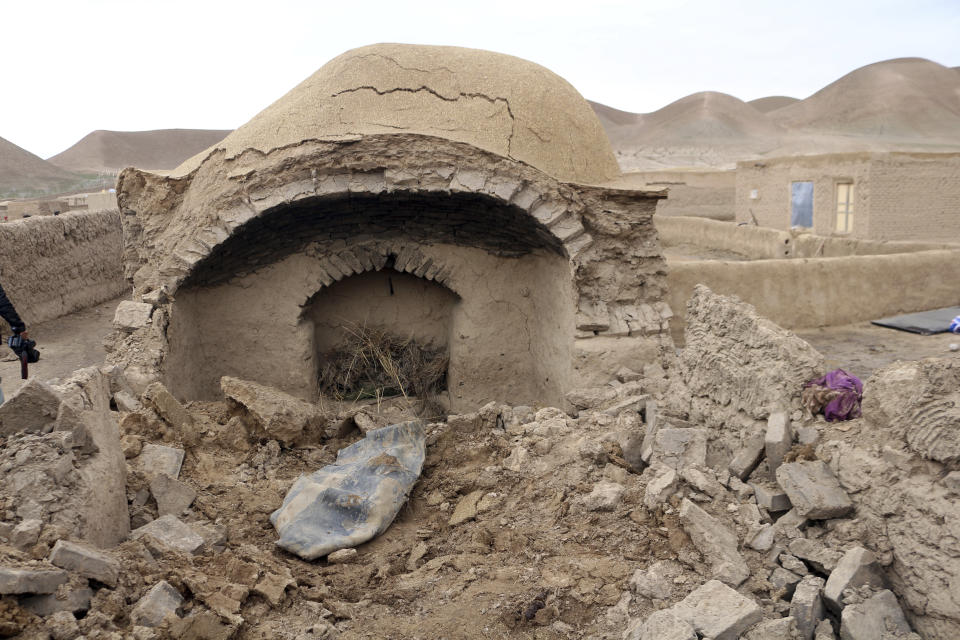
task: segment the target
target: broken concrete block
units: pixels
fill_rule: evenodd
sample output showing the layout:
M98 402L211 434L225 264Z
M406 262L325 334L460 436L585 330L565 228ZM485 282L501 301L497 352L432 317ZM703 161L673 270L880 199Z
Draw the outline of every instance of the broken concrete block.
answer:
M160 475L165 475L174 479L178 478L185 454L183 449L154 444L144 444L137 460L137 465L149 481Z
M293 578L288 569L284 569L283 574L269 573L265 573L261 580L253 587L253 592L261 595L274 607L279 606L282 602L285 596L285 592L288 587L296 586L296 582Z
M159 416L169 424L180 434L192 434L195 430L194 420L179 401L172 395L162 383L154 382L147 387L142 396L143 400L156 411Z
M806 575L796 587L790 606L790 616L794 618L799 632L803 640L812 640L816 627L824 617L825 613L821 593L824 583L823 579L812 575Z
M566 400L578 410L590 410L597 409L613 401L617 398L616 390L611 387L608 386L604 387L590 387L573 389L566 394Z
M122 331L131 332L145 327L149 325L153 311L153 305L145 303L141 303L125 300L119 303L116 309L113 321L114 327Z
M620 504L622 496L626 489L623 485L613 482L599 482L594 485L592 492L583 498L584 508L589 511L612 511Z
M28 549L37 543L43 527L43 521L36 519L28 519L23 521L14 527L9 536L10 544L19 549L24 550Z
M765 452L765 439L763 434L757 433L746 439L742 447L737 453L728 466L729 473L736 477L741 481L745 481L756 468L759 464L763 457Z
M840 633L841 640L877 640L889 638L903 638L909 640L912 635L911 629L894 594L888 590L883 590L861 603L845 607L842 613Z
M113 399L118 411L130 413L140 410L143 406L138 399L130 392L125 390L121 390L114 394Z
M814 640L836 640L836 636L832 625L829 620L825 619L820 622L816 628L814 638Z
M643 376L642 374L634 371L625 366L621 366L621 367L616 374L617 379L622 383L638 381L642 380Z
M58 611L45 620L43 626L53 640L71 640L80 636L80 628L76 618L71 611Z
M644 502L645 506L649 509L653 509L658 505L666 502L669 498L677 489L677 474L674 468L656 462L647 473L652 473L653 477L648 483L645 491Z
M696 467L686 467L681 472L681 476L687 483L695 488L699 491L715 498L721 497L725 492L724 488L709 469L705 471Z
M65 590L62 586L56 593L21 597L18 603L23 609L42 617L46 617L61 611L78 612L85 612L89 610L93 592L89 587L76 588Z
M682 567L677 562L670 560L661 560L652 564L646 570L637 569L629 581L630 589L638 595L650 599L668 599L671 595L675 585L674 581L683 571Z
M672 609L664 609L655 612L644 620L638 620L629 627L623 636L624 640L697 640L698 636L692 624L679 615Z
M824 589L824 599L831 610L838 612L843 608L842 595L844 590L869 585L878 589L885 587L885 581L876 557L871 551L859 546L851 549L845 553L831 573Z
M802 576L808 574L809 570L805 564L798 558L788 553L781 553L779 557L779 562L784 568Z
M644 394L628 396L603 409L603 413L609 416L616 416L624 412L631 411L639 412L644 406L650 396Z
M705 429L689 428L663 428L656 432L652 447L653 452L651 461L657 461L678 470L688 466L706 466L706 451L707 433Z
M759 481L748 483L754 490L758 506L759 506L771 512L780 512L789 510L791 507L791 502L787 494L780 487L764 482Z
M253 382L230 377L222 377L220 384L225 397L230 401L245 408L250 416L254 434L259 437L278 441L285 446L289 446L306 434L320 435L327 419L317 406L274 388ZM368 425L368 430L382 425Z
M79 574L84 577L93 579L105 584L110 587L116 587L120 569L120 563L112 556L90 547L61 539L57 541L52 550L49 559L52 564L59 567Z
M774 526L770 524L764 524L758 532L753 537L749 542L749 546L755 550L762 552L770 550L774 543L776 535L776 530Z
M130 535L131 539L139 539L147 534L163 545L191 554L201 547L204 543L203 538L191 527L172 515L165 515L133 531Z
M778 590L783 590L787 598L793 595L796 586L803 578L799 575L782 567L778 567L773 570L767 581Z
M797 636L796 626L793 617L788 617L771 620L764 620L757 624L745 633L742 640L794 640Z
M66 582L69 576L64 570L41 570L0 567L0 595L15 594L49 594L54 592L60 584Z
M680 509L680 521L685 530L706 561L712 565L714 577L734 587L739 585L749 577L750 572L746 562L739 552L737 536L722 524L688 499L683 499Z
M828 519L846 516L853 511L853 504L836 477L822 460L795 462L784 464L779 467L776 474L779 485L784 489L799 514L810 519Z
M165 581L160 581L155 585L139 600L130 613L130 619L134 626L153 627L160 626L166 619L179 617L178 610L184 602L183 597L175 588Z
M161 473L154 476L150 483L150 490L158 505L158 512L159 516L170 515L179 515L192 504L197 495L196 491L188 485L172 478L165 474Z
M771 479L776 479L775 471L783 462L784 457L792 448L793 435L789 418L785 412L775 412L770 415L767 422L767 428L765 436L765 453Z
M478 512L478 505L485 492L484 490L477 490L465 496L459 500L449 521L449 526L455 526L475 518Z
M795 430L798 442L802 445L815 445L819 441L820 435L819 430L814 426L798 426Z
M701 637L708 637L714 640L735 640L747 629L762 619L762 610L757 603L717 580L711 580L695 590L672 608L676 615L690 623Z
M32 377L0 406L0 437L22 432L46 432L49 428L56 419L61 401L59 394L49 385Z
M828 548L819 541L806 538L797 538L790 541L789 546L789 550L791 554L805 561L818 571L825 574L830 574L836 567L842 556L840 552Z

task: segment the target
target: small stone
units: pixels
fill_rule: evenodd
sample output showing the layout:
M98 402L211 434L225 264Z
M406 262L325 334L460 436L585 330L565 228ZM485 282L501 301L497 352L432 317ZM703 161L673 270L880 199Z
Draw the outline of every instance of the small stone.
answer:
M789 549L791 554L807 562L816 570L825 574L830 574L836 567L843 554L828 548L820 542L806 538L797 538L789 542Z
M150 491L157 503L159 515L179 515L191 505L197 496L196 491L191 487L163 473L159 473L153 477L150 483Z
M617 371L616 376L619 381L623 383L638 381L642 379L643 375L624 366L623 366Z
M25 597L21 597L19 603L21 607L41 617L46 617L60 611L79 612L85 612L89 610L93 592L89 587L70 589L66 591L61 587L56 594L37 595Z
M660 463L654 463L648 472L654 475L648 483L645 491L644 502L645 506L649 509L653 509L658 505L666 502L677 489L677 473L673 468Z
M788 496L780 487L762 482L751 482L750 485L754 490L756 496L757 504L771 512L780 512L789 510L791 507L791 502Z
M449 520L449 526L456 526L473 519L477 516L478 510L478 504L485 492L482 490L476 490L460 499Z
M738 550L738 538L719 521L685 498L680 506L680 520L683 527L706 561L712 565L714 577L734 587L739 585L749 577L750 572L746 562Z
M154 382L147 387L143 394L142 399L150 406L156 410L160 417L172 426L176 432L182 436L190 437L195 431L195 424L193 419L183 406L167 389L161 382ZM171 477L177 477L171 473Z
M114 394L113 399L118 411L129 413L135 412L141 409L142 405L138 399L133 396L133 394L125 390L121 390Z
M652 447L653 451L651 461L658 461L677 470L690 466L706 466L706 451L707 433L705 429L691 428L663 428L656 432Z
M61 402L59 395L51 386L35 378L31 378L24 384L0 406L0 437L22 432L44 432L56 420Z
M43 528L43 521L36 519L29 519L21 522L13 529L9 536L10 543L15 547L22 550L26 550L36 545Z
M80 544L60 539L56 542L50 555L50 562L59 567L79 574L84 577L96 580L112 588L116 587L120 569L119 561L105 553L96 549Z
M589 511L613 511L620 502L623 494L626 489L623 485L617 483L607 482L597 482L590 494L586 495L583 500L585 509Z
M695 590L672 608L676 615L690 623L701 637L708 637L714 640L735 640L747 629L762 619L762 610L756 602L743 596L733 589L717 580L711 580Z
M147 303L141 303L128 300L124 300L119 303L116 309L113 321L114 327L118 329L129 333L150 325L153 306Z
M952 492L960 494L960 471L952 471L943 478L942 482L945 487Z
M637 568L629 582L631 590L638 595L652 600L656 599L665 600L670 598L674 587L674 581L682 572L682 568L677 562L670 560L661 560L652 564L645 570Z
M296 586L296 582L293 578L289 571L285 569L283 574L271 573L266 573L260 581L254 586L253 591L263 596L272 606L276 607L281 604L285 596L285 592L288 587Z
M411 550L407 560L406 567L407 571L411 572L417 570L419 561L428 553L428 548L425 542L420 542Z
M798 558L790 554L782 553L779 558L781 566L788 570L800 575L805 575L809 573L809 570L803 562Z
M164 545L191 554L204 545L204 540L193 528L179 520L175 515L165 515L133 531L129 536L135 540L148 535Z
M712 471L707 472L695 467L687 467L682 470L681 475L686 482L700 491L709 495L714 498L718 498L724 494L725 490L712 474Z
M798 575L782 567L776 567L773 571L767 581L778 590L783 590L785 597L789 598L793 595L796 585L803 579Z
M802 640L812 640L816 627L824 617L825 613L821 596L821 591L824 585L823 579L812 575L804 577L796 587L790 606L790 614L795 620Z
M644 620L637 620L629 627L623 636L624 640L697 640L698 636L694 628L691 624L672 609L664 609L655 612Z
M802 445L815 445L819 441L820 435L819 430L814 426L810 426L806 427L802 426L798 426L796 429L797 440Z
M64 610L53 613L48 619L44 621L44 626L50 634L51 640L73 640L80 635L80 628L75 617L72 612Z
M757 551L764 552L770 550L775 542L776 530L772 524L764 524L761 528L749 542L750 547Z
M327 559L328 564L345 564L354 562L357 559L358 553L355 548L350 548L346 549L342 549L328 554Z
M130 620L135 626L156 627L168 619L178 617L178 610L185 600L175 588L165 581L160 581L155 585L139 600L130 613Z
M750 629L743 637L744 640L794 640L797 636L796 626L793 617L788 617L762 621Z
M781 465L777 470L777 480L800 515L814 520L838 518L850 514L853 510L853 504L836 477L822 460L794 462Z
M63 570L44 570L18 569L6 567L0 567L0 595L13 594L47 594L54 593L59 585L67 581L69 575Z
M913 635L895 595L890 590L883 590L861 603L844 607L842 614L840 636L841 640L875 640L889 638L918 638Z
M771 479L776 479L775 471L783 462L784 457L790 450L792 446L793 434L788 416L783 412L776 412L769 415L765 437L765 453Z
M154 444L147 444L142 447L142 451L137 459L137 464L149 481L158 475L163 474L175 479L179 476L184 457L183 449Z
M815 631L814 640L836 640L836 636L832 625L828 619L823 619L817 626Z
M851 549L845 553L831 573L824 589L824 598L828 607L837 613L843 608L842 595L845 590L851 588L856 588L866 585L877 588L884 588L884 579L875 555L871 551L859 546Z
M765 439L763 434L757 433L748 438L728 466L729 473L744 482L756 468L762 459L765 452Z

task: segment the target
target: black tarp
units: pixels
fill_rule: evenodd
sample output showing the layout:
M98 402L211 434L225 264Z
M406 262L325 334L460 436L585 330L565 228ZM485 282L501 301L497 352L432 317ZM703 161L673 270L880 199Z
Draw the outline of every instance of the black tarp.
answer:
M914 333L925 335L947 332L952 319L960 315L960 306L955 306L879 319L871 322L875 325L897 329Z

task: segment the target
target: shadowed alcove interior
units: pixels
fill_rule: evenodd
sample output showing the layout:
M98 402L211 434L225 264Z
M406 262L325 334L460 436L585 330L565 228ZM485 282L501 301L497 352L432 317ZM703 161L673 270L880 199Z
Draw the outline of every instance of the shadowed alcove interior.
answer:
M449 354L446 396L440 399L450 407L469 406L497 397L532 403L546 397L560 399L570 368L570 346L574 325L575 296L569 263L560 241L525 211L478 194L424 194L406 193L311 199L280 206L244 225L199 263L177 294L171 310L167 370L178 372L167 380L176 394L201 400L217 396L220 376L231 375L272 384L309 400L318 397L324 355L342 344L350 327L372 327Z

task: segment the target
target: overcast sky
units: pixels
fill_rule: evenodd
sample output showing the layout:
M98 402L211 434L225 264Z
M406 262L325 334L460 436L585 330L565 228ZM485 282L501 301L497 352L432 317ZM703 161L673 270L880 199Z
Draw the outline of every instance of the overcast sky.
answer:
M236 129L334 56L352 48L378 42L454 45L500 51L540 63L569 80L585 97L626 111L650 112L693 92L715 89L748 100L770 95L807 96L859 66L895 57L923 57L948 66L960 66L960 0L810 0L798 3L773 0L483 0L435 1L371 0L145 1L80 0L33 2L0 0L0 136L42 157L55 156L95 129L131 131L165 128Z

